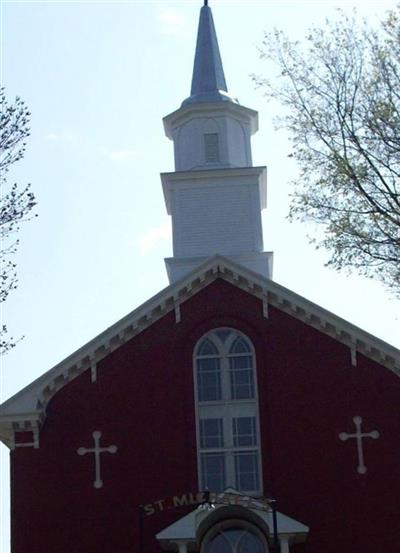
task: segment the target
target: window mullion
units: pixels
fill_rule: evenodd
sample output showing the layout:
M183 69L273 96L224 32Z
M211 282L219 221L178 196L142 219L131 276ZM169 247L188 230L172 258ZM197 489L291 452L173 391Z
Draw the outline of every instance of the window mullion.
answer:
M220 359L221 365L221 369L222 399L226 402L230 400L230 384L229 365L229 361L227 357L223 356Z
M226 481L227 487L231 487L237 489L235 472L234 461L234 453L231 449L225 453L226 478Z

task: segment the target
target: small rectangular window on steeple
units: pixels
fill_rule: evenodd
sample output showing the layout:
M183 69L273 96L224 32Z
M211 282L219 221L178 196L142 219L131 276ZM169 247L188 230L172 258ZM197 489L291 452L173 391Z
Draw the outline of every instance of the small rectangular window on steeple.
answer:
M218 133L210 133L208 134L204 134L205 159L205 163L217 163L220 161L219 150Z

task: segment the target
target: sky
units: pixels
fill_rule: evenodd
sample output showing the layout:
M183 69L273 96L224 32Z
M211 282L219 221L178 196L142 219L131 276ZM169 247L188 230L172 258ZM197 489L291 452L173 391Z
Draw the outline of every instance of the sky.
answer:
M37 200L37 218L26 223L20 231L20 245L17 257L19 286L3 307L1 315L14 338L23 337L14 350L0 360L0 403L168 285L163 259L172 255L170 220L165 209L159 173L174 170L172 143L164 136L162 118L173 111L189 95L200 1L11 1L0 0L0 79L10 101L19 94L32 111L31 132L25 158L13 167L9 180L31 184ZM263 215L265 251L274 251L274 280L391 344L400 348L400 304L378 283L355 275L339 274L324 266L329 254L314 249L307 241L313 227L287 222L290 182L299 176L294 162L287 157L290 147L285 131L275 131L273 120L279 107L267 102L260 90L256 90L249 74L270 74L272 67L258 57L264 31L281 28L293 39L302 39L311 25L322 25L326 17L336 19L338 7L348 12L356 5L359 15L374 24L397 3L393 1L209 0L215 22L229 91L244 105L259 111L260 132L253 138L253 163L268 166L268 205ZM9 475L7 447L0 446L0 553L9 553Z

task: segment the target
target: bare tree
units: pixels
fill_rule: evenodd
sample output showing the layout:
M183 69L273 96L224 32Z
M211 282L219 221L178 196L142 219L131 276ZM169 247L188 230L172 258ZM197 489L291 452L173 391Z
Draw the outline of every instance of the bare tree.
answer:
M400 295L400 33L399 8L387 14L386 18L377 29L372 29L365 21L357 22L355 13L350 18L341 13L335 23L327 21L325 27L311 29L304 43L292 42L279 31L266 35L262 49L262 57L275 62L280 69L276 80L253 77L269 98L277 99L285 108L285 114L277 124L289 130L292 142L291 156L296 160L300 169L300 175L294 185L289 216L293 219L321 223L325 232L312 237L315 243L328 249L331 254L328 264L337 269L354 268L363 275L380 278L396 295Z
M17 287L16 265L13 258L18 246L17 234L21 223L29 219L31 211L35 204L34 196L30 189L30 185L20 188L16 183L8 184L7 177L11 165L22 159L26 146L25 140L30 134L29 122L30 114L25 104L18 96L13 103L7 103L4 88L0 88L0 94L0 226L0 305L6 300L10 292ZM15 345L15 341L8 335L6 326L1 319L0 330L0 354L7 352Z

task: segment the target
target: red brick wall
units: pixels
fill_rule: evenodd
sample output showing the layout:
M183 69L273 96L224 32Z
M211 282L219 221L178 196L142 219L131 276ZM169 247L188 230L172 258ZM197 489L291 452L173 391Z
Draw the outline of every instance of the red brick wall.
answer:
M138 553L138 505L197 489L196 448L192 361L193 347L202 334L216 327L233 327L245 333L256 348L263 458L264 490L277 496L279 510L311 527L308 542L295 550L301 553L371 553L400 551L399 513L400 481L399 445L400 441L400 379L388 370L358 355L358 367L352 367L349 349L297 320L271 307L268 319L263 318L261 301L223 281L217 280L181 306L181 322L176 324L173 312L166 316L99 363L97 383L91 384L89 372L81 375L61 390L50 402L38 449L22 448L12 452L12 553ZM354 415L362 415L364 431L379 430L380 439L363 441L368 474L360 475L356 472L357 460L355 440L341 442L337 436L341 431L354 432ZM144 518L144 553L154 553L160 549L152 536L186 512L184 507ZM94 430L102 431L101 446L118 445L117 454L103 454L101 466L104 485L101 489L94 489L94 455L78 456L76 450L81 446L92 447Z

